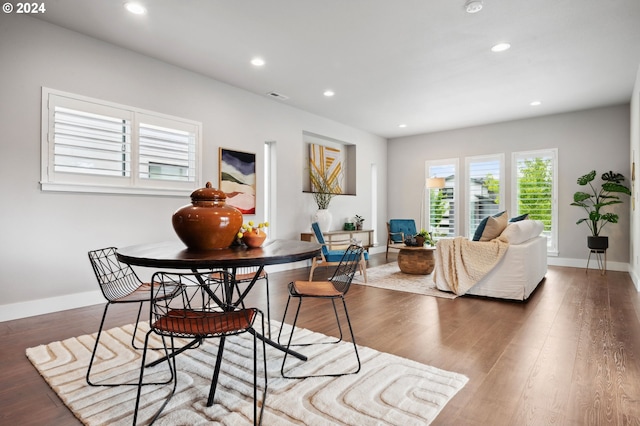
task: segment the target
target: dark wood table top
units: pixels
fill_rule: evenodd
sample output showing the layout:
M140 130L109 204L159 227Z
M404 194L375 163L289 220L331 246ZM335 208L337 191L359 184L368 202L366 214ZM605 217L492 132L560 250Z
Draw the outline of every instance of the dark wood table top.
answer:
M185 269L203 269L260 266L289 263L310 259L320 254L321 247L318 243L293 240L274 240L266 242L261 248L248 248L243 246L217 250L199 251L189 250L181 241L170 241L158 243L143 244L119 248L116 255L120 261L131 265L158 268Z

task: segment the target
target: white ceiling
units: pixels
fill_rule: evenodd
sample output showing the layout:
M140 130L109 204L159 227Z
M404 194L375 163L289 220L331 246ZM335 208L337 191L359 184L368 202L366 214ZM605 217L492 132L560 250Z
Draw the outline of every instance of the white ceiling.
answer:
M474 15L463 11L464 0L140 0L149 10L145 16L134 16L123 9L123 0L46 0L46 13L37 16L41 19L211 77L263 96L272 91L288 96L289 100L274 100L389 138L629 102L640 60L640 0L484 0L484 10ZM491 45L504 41L511 43L512 49L499 54L490 51ZM258 69L248 62L255 56L263 57L267 65ZM327 88L337 93L331 99L322 95ZM543 101L537 108L528 105L533 100Z

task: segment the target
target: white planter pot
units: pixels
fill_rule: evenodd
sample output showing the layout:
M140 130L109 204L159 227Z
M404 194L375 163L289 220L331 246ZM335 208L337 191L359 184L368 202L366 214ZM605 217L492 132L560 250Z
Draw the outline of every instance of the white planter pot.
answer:
M319 227L322 232L326 232L330 231L332 222L332 216L329 210L325 209L320 209L316 211L314 217L314 221L318 223Z

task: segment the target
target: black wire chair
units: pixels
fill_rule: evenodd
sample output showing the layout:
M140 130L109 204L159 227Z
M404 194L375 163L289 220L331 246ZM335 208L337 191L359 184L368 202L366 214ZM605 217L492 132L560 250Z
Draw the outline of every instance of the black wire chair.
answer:
M136 337L143 303L150 301L151 289L150 284L142 282L130 266L122 263L117 259L115 246L87 252L101 291L107 302L105 306L86 375L86 382L92 386L111 386L130 385L137 386L139 383L96 383L92 382L90 376L109 307L113 304L135 303L139 304L138 312L131 344L133 348L139 350L143 348L136 346ZM166 286L156 292L158 297L167 297L176 290L175 286Z
M264 335L264 320L262 312L255 308L238 308L233 302L234 283L232 274L224 271L216 271L215 275L210 271L201 273L158 272L153 275L151 285L151 301L150 328L145 338L145 348L143 352L134 415L133 424L136 424L146 364L147 348L151 334L160 336L165 349L166 358L171 362L173 374L173 386L168 396L151 419L151 424L155 421L174 394L177 387L176 355L189 345L176 348L175 338L195 339L201 342L208 338L219 338L219 346L206 406L213 406L226 337L248 332L253 335L253 373L254 424L261 424L267 390L266 344L262 341L264 380L260 411L258 416L257 350L257 333L254 327L255 320L259 315L262 335ZM156 292L166 285L177 286L182 290L174 293L171 298L155 298Z
M289 297L286 305L281 327L278 336L278 343L280 343L282 333L290 302L292 298L298 299L298 304L287 344L281 368L281 373L284 378L335 377L350 374L355 374L360 371L361 365L356 343L346 304L345 298L362 257L363 248L355 245L349 245L332 277L327 281L294 281L289 284ZM339 299L342 303L357 361L357 368L353 371L314 375L296 376L285 373L288 351L291 346L307 346L321 344L336 344L342 341L343 337L342 328L335 301ZM308 298L325 299L331 300L339 332L339 338L335 340L309 343L299 342L292 344L293 336L303 300Z

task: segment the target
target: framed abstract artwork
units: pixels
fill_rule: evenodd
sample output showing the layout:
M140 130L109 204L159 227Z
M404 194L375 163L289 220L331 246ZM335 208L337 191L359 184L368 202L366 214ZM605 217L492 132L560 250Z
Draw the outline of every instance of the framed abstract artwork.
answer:
M310 149L309 156L309 166L311 169L311 176L316 176L316 179L312 179L311 188L311 192L321 192L326 191L342 195L344 187L344 160L342 150L336 148L312 143L308 145Z
M244 214L255 214L256 206L256 154L236 151L223 148L219 148L219 189L227 195L226 203L238 209Z

